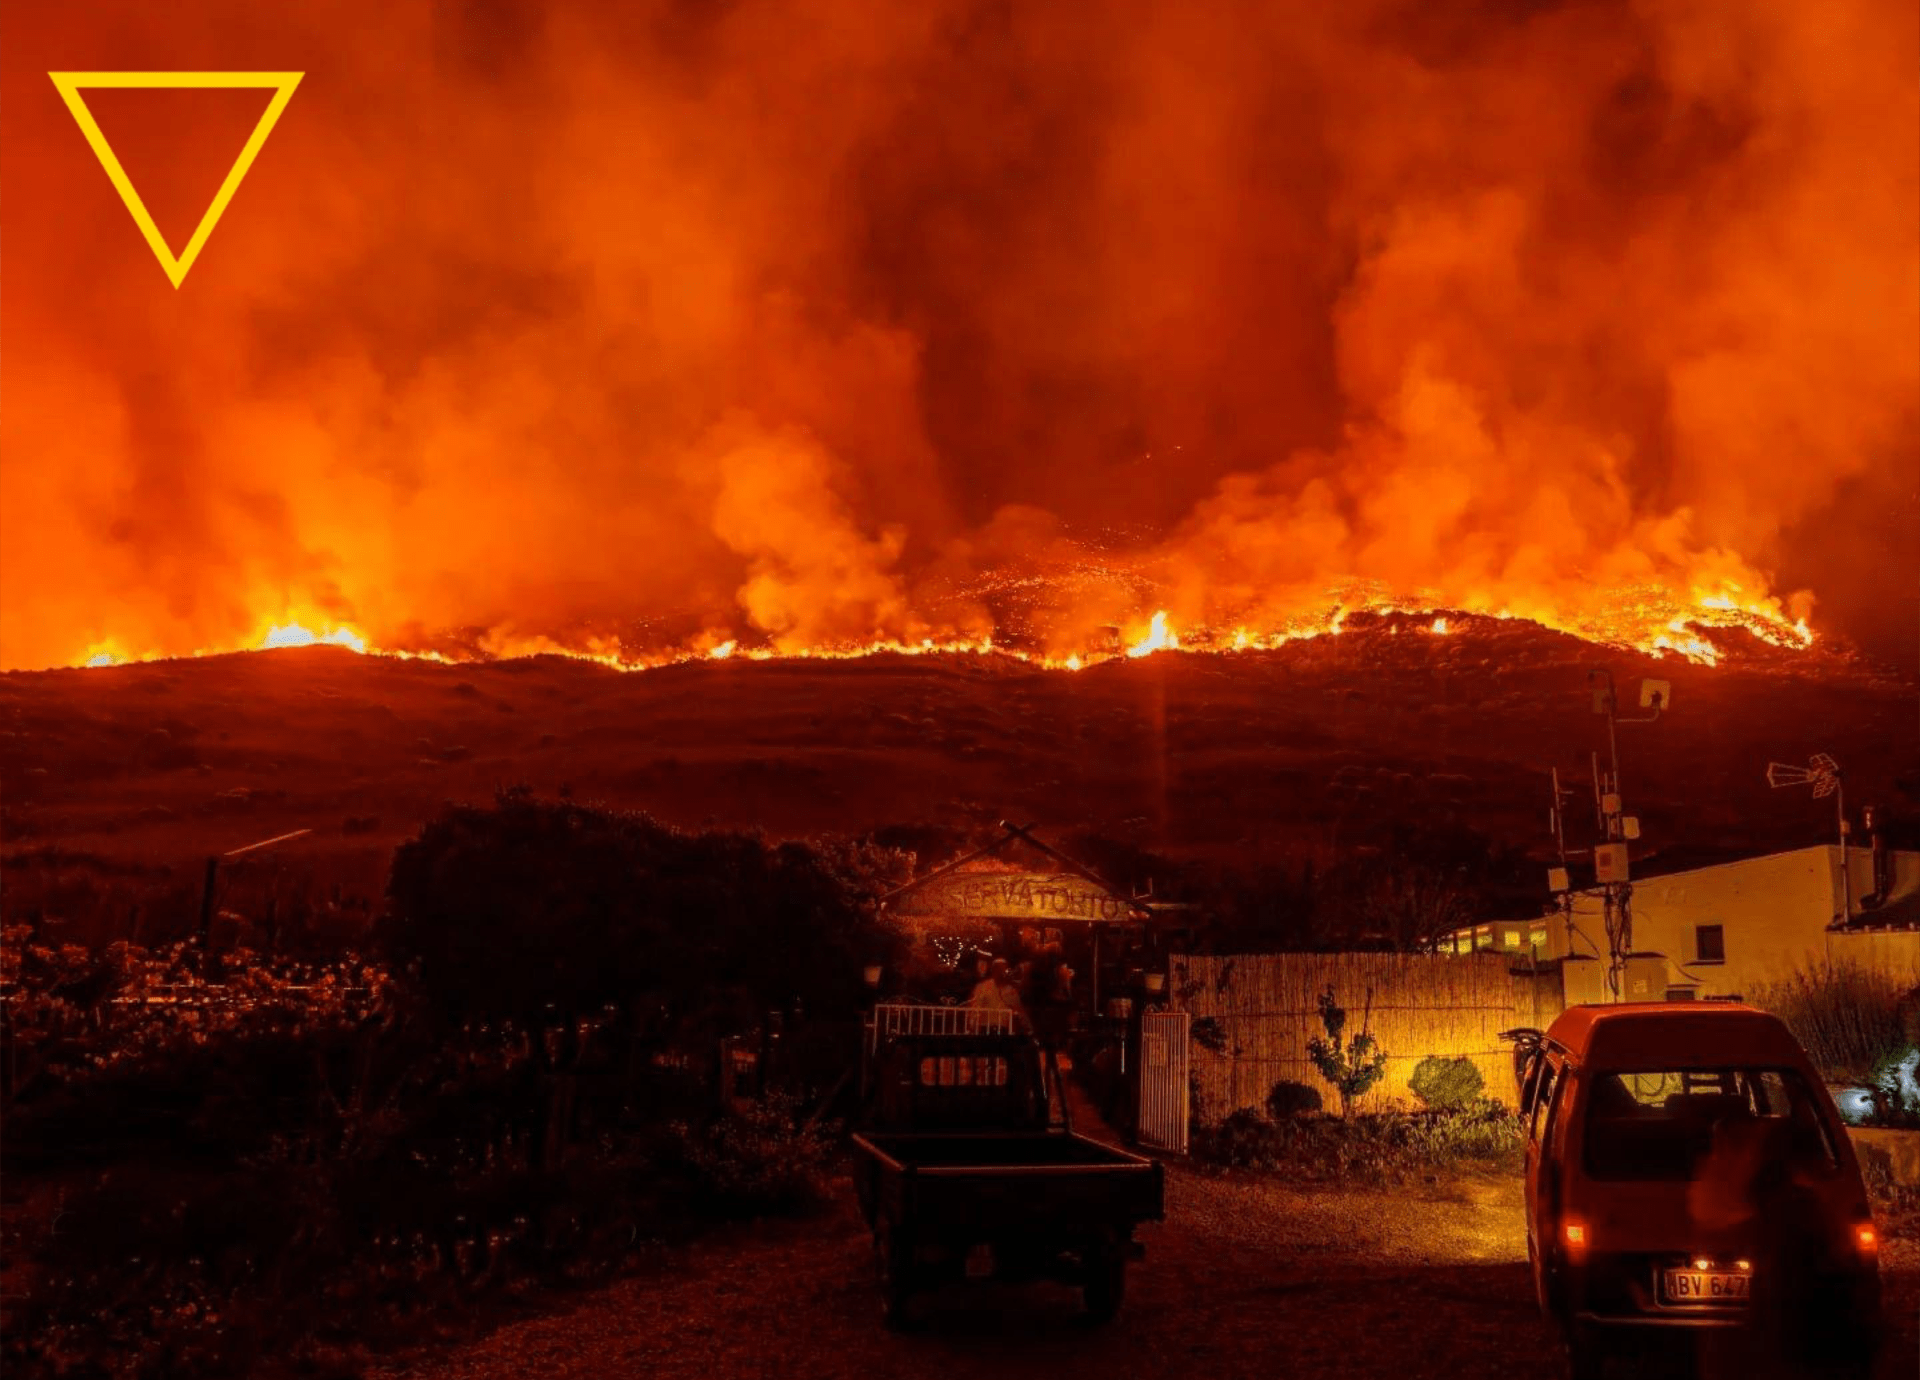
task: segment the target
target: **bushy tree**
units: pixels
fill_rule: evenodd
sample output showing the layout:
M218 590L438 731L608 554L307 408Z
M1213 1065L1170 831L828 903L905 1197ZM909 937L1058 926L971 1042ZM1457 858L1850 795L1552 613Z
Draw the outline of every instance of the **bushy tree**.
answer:
M492 808L451 807L396 852L389 889L391 909L382 938L394 961L417 967L416 983L439 1018L539 1022L550 1009L566 1017L612 1005L669 1024L747 1025L766 1010L800 1004L817 1015L852 1011L862 991L862 966L897 957L900 937L877 919L872 897L906 876L907 855L861 845L773 843L751 833L682 833L643 814L537 800L524 790L503 791Z
M1353 1102L1377 1084L1384 1075L1387 1056L1366 1028L1367 1021L1364 1015L1360 1031L1348 1039L1345 1034L1347 1012L1339 1005L1333 988L1329 986L1319 997L1318 1006L1325 1035L1310 1038L1307 1048L1309 1057L1323 1077L1334 1086L1340 1098L1342 1117L1349 1115Z

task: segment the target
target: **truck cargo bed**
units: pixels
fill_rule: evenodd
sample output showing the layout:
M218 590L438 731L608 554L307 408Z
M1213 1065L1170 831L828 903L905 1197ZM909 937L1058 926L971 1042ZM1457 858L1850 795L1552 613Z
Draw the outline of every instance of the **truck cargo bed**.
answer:
M943 1169L1032 1167L1038 1169L1054 1167L1145 1166L1149 1161L1118 1148L1079 1135L1058 1133L1007 1134L1008 1133L872 1134L859 1137L888 1158L904 1166L911 1165L925 1173Z

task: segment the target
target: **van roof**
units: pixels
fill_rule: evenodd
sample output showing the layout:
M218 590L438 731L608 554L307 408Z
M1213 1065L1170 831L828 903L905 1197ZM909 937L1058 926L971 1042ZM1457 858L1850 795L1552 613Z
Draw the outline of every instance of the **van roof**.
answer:
M1808 1060L1797 1041L1778 1017L1745 1004L1676 1002L1572 1006L1553 1022L1546 1036L1566 1049L1582 1066L1623 1070L1747 1065L1804 1068Z

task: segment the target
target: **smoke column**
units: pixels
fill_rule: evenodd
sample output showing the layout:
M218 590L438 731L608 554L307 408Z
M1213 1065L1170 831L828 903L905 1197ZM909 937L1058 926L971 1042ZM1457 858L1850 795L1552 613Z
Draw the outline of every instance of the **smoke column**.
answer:
M655 627L785 646L991 632L982 582L1022 571L1093 570L1037 636L1060 647L1155 600L1182 622L1275 624L1353 582L1440 605L1568 618L1641 588L1762 600L1864 639L1912 627L1920 479L1920 17L1902 0L1306 3L541 5L113 3L10 7L0 55L0 361L0 666L68 664L100 644L133 654L241 645L269 619L343 620L396 647L457 635L496 651ZM166 282L46 76L47 70L299 69L308 75L180 292ZM100 121L178 245L250 127L251 111L101 92Z

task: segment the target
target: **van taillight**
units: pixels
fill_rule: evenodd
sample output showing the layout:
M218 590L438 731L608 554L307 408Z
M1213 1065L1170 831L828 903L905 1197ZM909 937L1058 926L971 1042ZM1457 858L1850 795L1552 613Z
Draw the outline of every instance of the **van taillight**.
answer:
M1568 1260L1577 1263L1585 1260L1590 1244L1590 1234L1587 1224L1578 1219L1568 1219L1563 1222L1562 1235Z
M1864 1255L1877 1254L1878 1238L1874 1225L1869 1222L1855 1224L1854 1232L1855 1244L1858 1250Z

